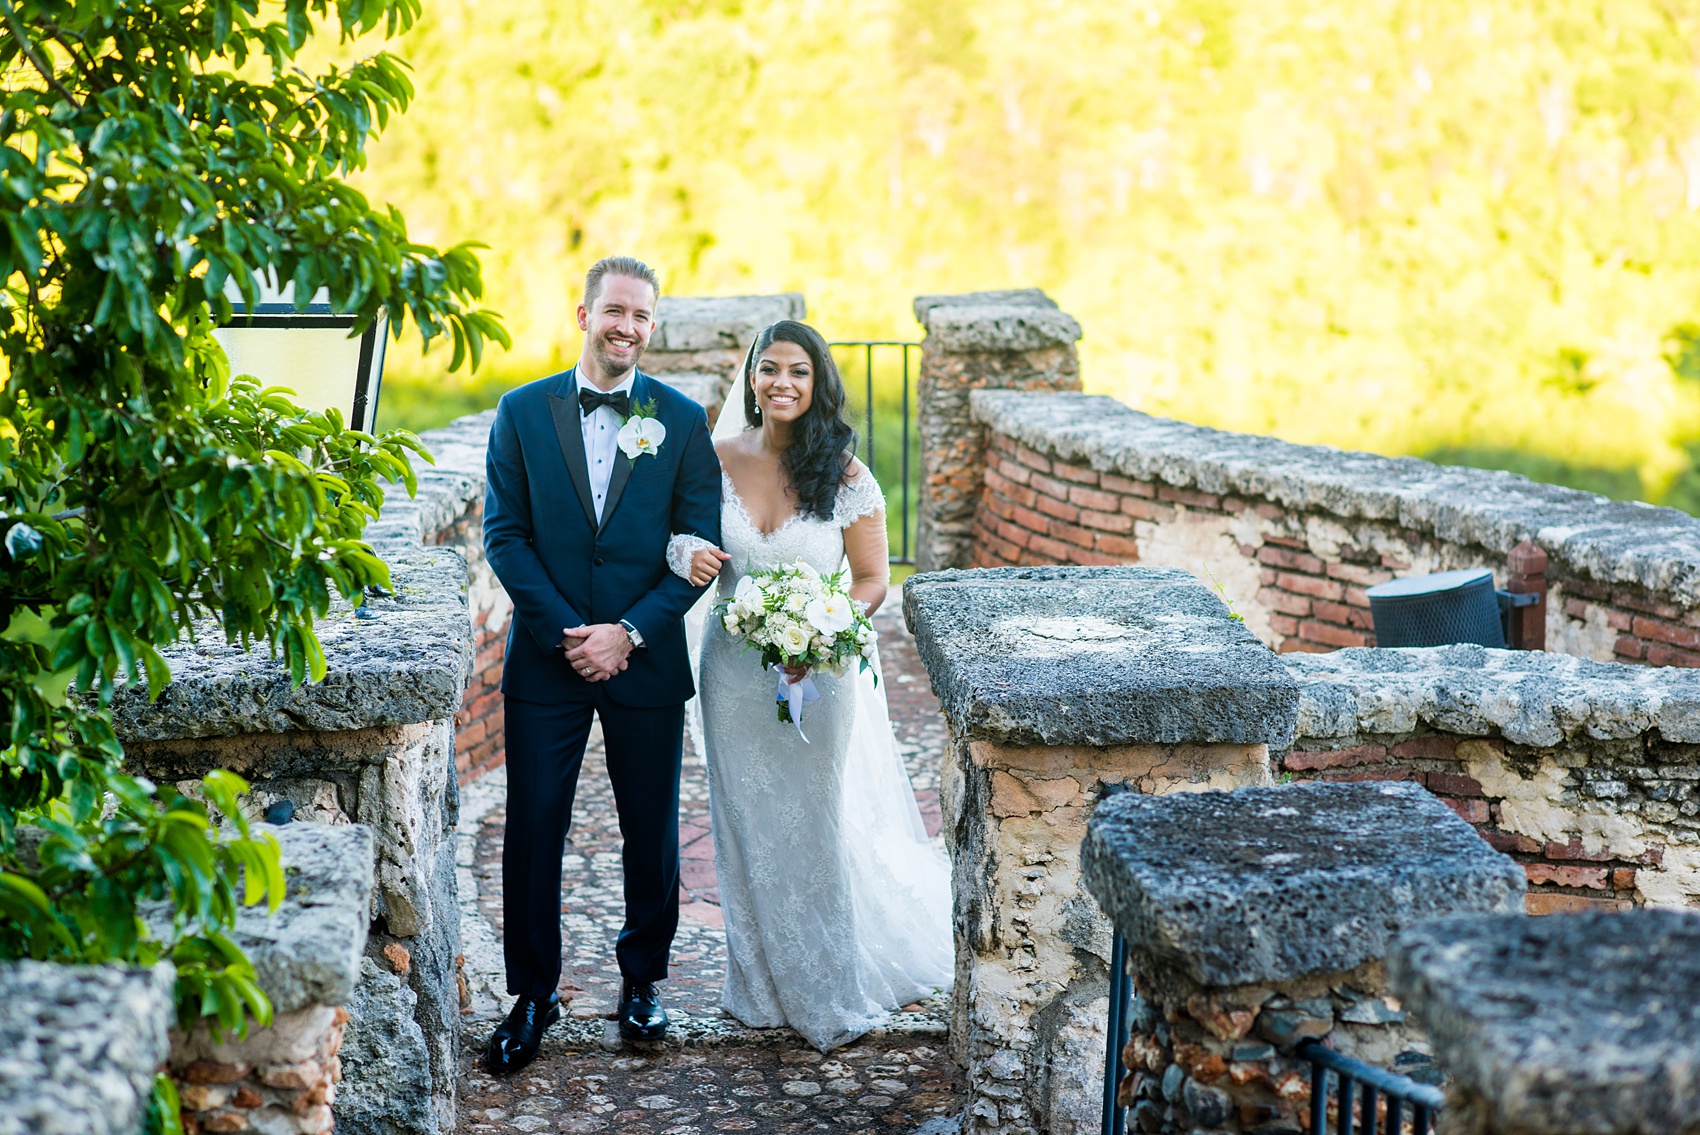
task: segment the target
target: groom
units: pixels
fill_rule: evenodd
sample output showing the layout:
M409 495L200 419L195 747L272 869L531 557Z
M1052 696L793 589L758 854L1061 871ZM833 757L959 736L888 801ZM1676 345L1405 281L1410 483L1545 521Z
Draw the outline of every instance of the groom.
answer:
M630 257L610 257L592 266L576 316L585 341L576 367L512 390L500 400L488 445L484 530L485 554L514 604L503 678L509 801L503 859L504 948L509 990L519 1001L489 1041L486 1063L491 1072L513 1072L533 1060L545 1029L559 1017L561 873L564 843L592 716L599 718L622 837L626 918L615 949L623 981L618 1026L627 1040L660 1040L668 1023L654 984L665 977L678 918L678 811L684 706L693 693L682 617L702 592L666 569L665 550L672 533L689 532L720 544L719 468L702 406L636 370L654 328L659 282L650 267Z

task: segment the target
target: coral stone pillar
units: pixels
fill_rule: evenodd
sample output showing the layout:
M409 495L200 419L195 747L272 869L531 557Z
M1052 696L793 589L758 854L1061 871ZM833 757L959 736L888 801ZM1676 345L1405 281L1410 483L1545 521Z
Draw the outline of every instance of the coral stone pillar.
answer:
M918 392L922 475L920 494L916 564L922 572L971 564L972 525L983 487L985 458L984 431L971 421L969 395L975 389L1080 390L1081 384L1076 344L1082 333L1078 323L1038 288L917 297L914 307L917 320L925 327Z
M1700 1126L1700 915L1683 911L1646 909L1633 912L1558 914L1542 917L1453 917L1406 929L1388 958L1390 983L1431 1039L1436 1060L1450 1079L1442 1135L1686 1135Z
M1107 784L1153 794L1268 783L1268 745L1286 745L1293 734L1298 691L1274 654L1255 640L1215 594L1187 573L1168 568L1056 568L950 571L912 577L905 585L905 613L952 730L942 784L945 835L952 856L956 967L951 1030L952 1049L969 1071L966 1131L1028 1135L1097 1132L1100 1106L1096 1074L1104 1052L1111 933L1108 921L1081 888L1079 852L1090 810Z
M1300 1130L1308 1121L1309 1065L1293 1056L1300 1042L1318 1037L1346 1055L1413 1076L1427 1072L1426 1047L1386 988L1382 960L1400 927L1460 911L1520 911L1525 882L1520 866L1494 850L1437 798L1411 783L1312 783L1176 797L1115 796L1097 807L1083 852L1085 882L1126 939L1136 989L1117 1100L1132 1110L1132 1128L1151 1135L1204 1129L1240 1133Z

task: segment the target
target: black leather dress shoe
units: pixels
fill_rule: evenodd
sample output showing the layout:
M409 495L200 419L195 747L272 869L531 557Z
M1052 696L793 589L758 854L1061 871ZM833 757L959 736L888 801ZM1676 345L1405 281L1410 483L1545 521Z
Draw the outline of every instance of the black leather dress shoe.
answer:
M502 1025L496 1029L489 1042L486 1054L486 1070L493 1074L506 1074L518 1071L530 1063L537 1054L544 1031L560 1018L559 997L552 993L546 1000L527 996L520 997Z
M659 1041L664 1039L669 1019L661 1003L659 993L654 983L627 980L622 983L622 994L619 1010L619 1030L622 1038L631 1041Z

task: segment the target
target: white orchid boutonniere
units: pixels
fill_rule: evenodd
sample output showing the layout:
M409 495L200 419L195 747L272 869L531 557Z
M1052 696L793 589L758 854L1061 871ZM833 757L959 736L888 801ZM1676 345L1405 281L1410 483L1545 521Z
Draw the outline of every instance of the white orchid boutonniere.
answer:
M656 403L651 399L637 405L631 415L626 418L617 434L617 444L624 455L633 462L642 455L657 455L666 435L666 429L656 416Z

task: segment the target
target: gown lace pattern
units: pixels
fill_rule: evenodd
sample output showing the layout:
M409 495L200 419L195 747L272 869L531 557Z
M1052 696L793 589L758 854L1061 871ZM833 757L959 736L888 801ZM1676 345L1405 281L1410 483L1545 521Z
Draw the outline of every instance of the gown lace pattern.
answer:
M700 681L716 865L729 957L722 1006L750 1027L789 1026L823 1052L848 1042L880 1024L890 1011L950 984L953 966L948 863L928 842L881 696L867 674L813 675L821 699L806 706L807 742L774 714L775 677L711 616L704 623ZM845 558L843 530L861 517L884 511L883 496L867 473L839 490L831 521L796 513L768 535L758 530L728 477L723 476L723 539L731 560L720 574L719 595L731 595L740 576L803 560L825 574L839 570Z

